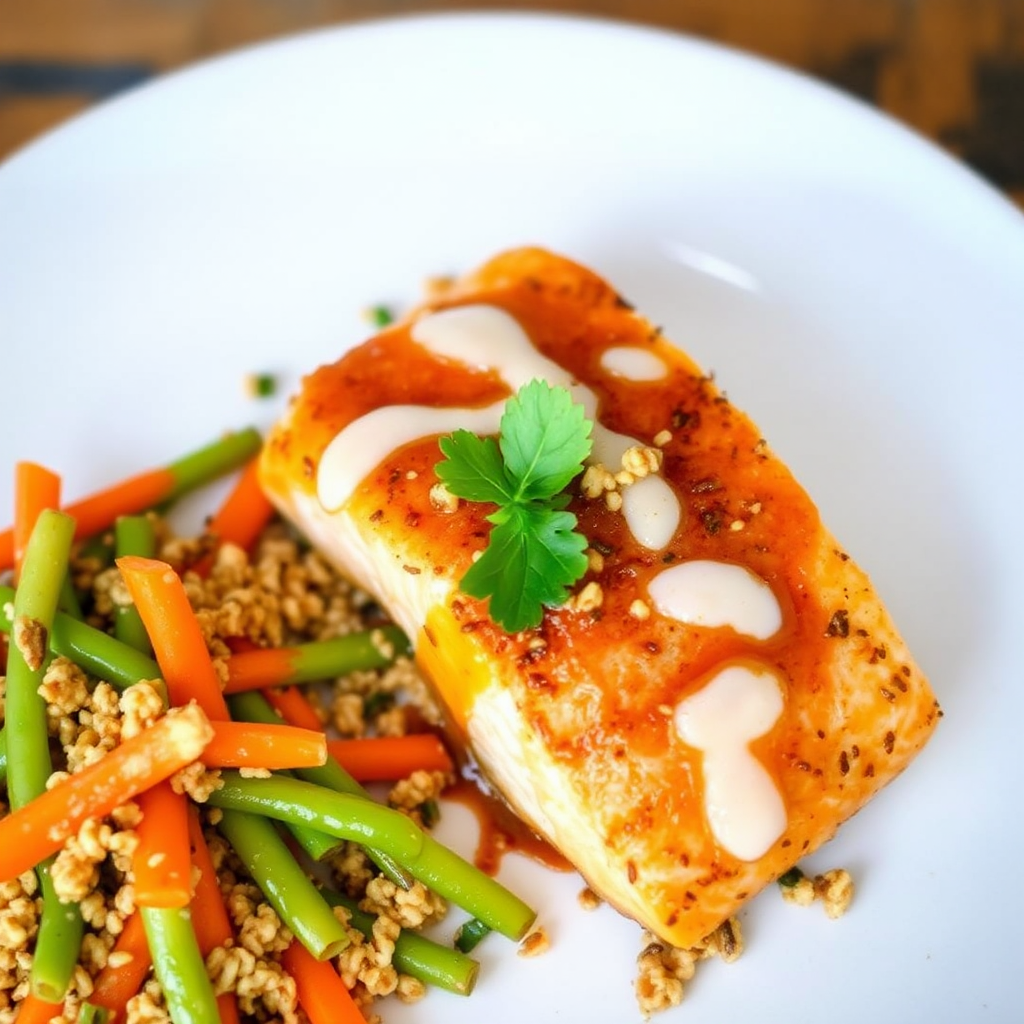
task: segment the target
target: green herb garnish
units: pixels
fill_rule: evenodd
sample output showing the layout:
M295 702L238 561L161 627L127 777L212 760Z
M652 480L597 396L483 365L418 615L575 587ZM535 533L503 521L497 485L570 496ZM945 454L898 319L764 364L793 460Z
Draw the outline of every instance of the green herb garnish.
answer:
M586 538L576 531L577 517L566 509L570 499L564 488L583 470L582 462L590 454L592 424L567 390L535 379L508 400L501 419L499 439L483 438L462 429L440 439L440 447L445 459L434 467L439 478L452 494L470 501L495 503L499 508L486 518L493 526L487 548L461 580L461 589L470 596L490 600L490 617L509 633L538 626L545 605L556 606L565 602L569 588L587 571Z

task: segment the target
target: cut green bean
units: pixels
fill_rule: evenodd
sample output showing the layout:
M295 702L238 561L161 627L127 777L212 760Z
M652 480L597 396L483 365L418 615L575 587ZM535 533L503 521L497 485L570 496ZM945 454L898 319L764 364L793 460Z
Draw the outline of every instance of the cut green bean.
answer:
M220 1019L216 998L198 945L189 908L156 908L144 907L140 909L155 972L162 988L173 1024L209 1024Z
M63 581L58 602L58 609L76 620L82 618L82 610L78 595L75 590L70 575L66 574Z
M391 963L396 969L425 983L462 995L469 995L475 985L479 970L478 962L458 951L439 944L413 931L402 930L396 941ZM327 902L335 906L344 906L348 912L350 924L368 938L372 937L375 917L360 910L356 901L324 887L321 892Z
M36 997L48 1002L59 1002L65 997L77 964L84 931L84 925L78 903L62 903L56 893L50 873L54 858L50 857L37 867L36 872L43 901L30 977L31 990Z
M120 516L115 524L115 552L117 557L132 555L153 559L156 552L156 536L152 519L146 515ZM132 604L116 606L114 618L114 636L121 642L148 656L153 651L150 639L137 608Z
M465 922L457 931L454 941L455 948L463 953L471 953L481 941L493 930L478 919L474 918Z
M165 500L172 501L187 493L242 466L257 454L262 446L262 437L257 429L250 427L226 435L199 450L192 452L168 464L166 468L173 478L173 485Z
M48 510L41 513L27 545L17 592L12 594L12 621L21 627L14 629L8 655L5 716L8 745L8 797L12 810L16 810L43 792L52 769L48 744L46 704L38 692L43 679L45 659L50 643L59 595L66 572L74 530L74 520L62 513Z
M155 660L137 651L107 634L58 611L54 618L50 638L50 647L52 652L66 657L87 672L108 682L120 690L143 680L160 681L159 688L164 692L159 668ZM0 586L0 631L9 633L12 627L12 617L7 614L15 593L12 588Z
M272 822L268 818L225 808L216 826L230 844L283 922L314 957L322 961L336 955L350 943L346 930L292 855Z
M110 1017L110 1011L87 1001L85 1001L80 1004L79 1012L76 1020L76 1024L108 1024Z
M58 602L67 571L75 524L73 518L51 509L40 513L25 552L18 589L13 600L14 639L8 650L5 721L8 800L13 811L22 807L44 792L52 769L47 728L46 702L38 691L42 682ZM84 925L77 904L60 903L50 877L51 858L36 867L43 903L30 977L32 994L48 1002L60 1002L67 992L78 958Z
M365 789L342 768L335 758L329 756L324 765L311 768L297 769L287 774L334 791L359 797L368 801L372 799ZM280 718L263 696L254 690L228 697L228 704L233 718L263 724L280 724ZM411 883L409 876L393 858L381 851L366 848L367 857L392 881L406 890Z
M358 631L344 636L298 645L290 649L291 657L291 673L287 678L275 681L273 685L286 685L332 679L356 671L383 668L393 663L395 657L411 654L411 646L404 632L396 626L384 626L377 629Z
M521 939L535 919L535 912L507 889L423 832L405 815L357 796L335 792L301 780L283 778L247 779L232 770L222 773L223 786L209 797L210 805L262 815L288 822L296 821L389 854L404 868L430 888L472 914L494 930L515 940Z

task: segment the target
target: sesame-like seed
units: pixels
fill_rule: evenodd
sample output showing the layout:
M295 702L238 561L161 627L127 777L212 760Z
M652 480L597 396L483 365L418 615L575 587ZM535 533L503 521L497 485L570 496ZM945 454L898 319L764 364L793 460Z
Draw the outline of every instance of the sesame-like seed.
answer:
M449 514L454 512L459 508L460 499L449 491L443 483L437 482L429 489L429 500L432 506L436 511Z
M585 553L588 560L588 567L591 572L595 574L601 573L604 568L604 556L599 552L589 547Z
M737 532L742 531L745 527L745 522L740 519L736 519L731 522L729 528L733 532Z
M657 447L662 448L672 441L673 434L667 429L663 429L653 437L653 444Z
M762 510L762 506L761 502L755 502L749 506L749 510L751 514L755 515L759 514Z
M630 604L629 613L632 617L642 621L648 619L650 615L650 608L642 599L636 599Z
M601 606L603 602L603 591L599 583L592 581L585 585L579 593L573 600L573 605L578 611L585 612L589 612L595 610Z

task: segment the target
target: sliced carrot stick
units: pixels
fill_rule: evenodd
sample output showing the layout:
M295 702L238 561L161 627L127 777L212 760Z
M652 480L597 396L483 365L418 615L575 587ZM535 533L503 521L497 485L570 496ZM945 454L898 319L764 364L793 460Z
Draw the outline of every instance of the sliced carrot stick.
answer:
M254 459L245 467L233 489L207 526L206 532L222 542L229 542L247 550L252 546L273 515L274 507L264 494L258 479L258 459Z
M189 808L187 826L193 867L198 868L195 887L193 920L200 949L205 956L214 946L223 945L234 937L228 913L225 906L211 855L203 833L198 811L194 806Z
M450 771L454 769L453 761L439 738L431 732L394 737L378 737L327 741L328 752L359 782L403 779L418 769L428 770Z
M135 911L125 920L123 930L117 939L106 964L94 981L94 987L88 1001L112 1012L118 1022L124 1019L126 1004L141 988L151 965L151 958L141 912Z
M72 503L63 510L76 519L75 539L92 536L111 527L118 516L144 511L158 504L172 492L175 486L175 476L167 469L154 469L140 474L77 502ZM14 530L0 532L0 570L13 565L15 550Z
M76 833L86 818L107 815L117 806L158 783L198 758L212 736L212 729L203 711L194 704L169 712L153 724L122 743L90 766L64 779L31 801L0 820L0 880L10 879L33 867L60 848L68 838Z
M206 644L181 580L170 566L161 561L133 556L126 556L116 560L125 584L149 634L172 704L180 706L194 700L206 713L211 720L224 720L230 717Z
M63 1007L61 1003L52 1003L42 1000L30 993L21 1001L16 1020L17 1024L47 1024L55 1018L61 1020Z
M13 550L15 578L19 576L22 557L39 513L47 508L60 509L61 478L47 468L33 462L17 462L15 469L15 512L13 532Z
M228 721L213 723L214 737L204 751L201 759L206 766L212 768L262 768L271 769L318 767L327 761L327 740L319 721L316 729L301 728L286 724L276 725Z
M259 432L251 427L222 436L202 448L184 455L165 466L143 472L68 506L64 510L77 520L76 538L90 537L111 527L118 516L142 512L170 499L176 498L245 463L258 452L262 442ZM11 568L14 558L14 534L12 529L0 532L0 570Z
M303 693L296 687L268 688L261 691L263 696L278 714L290 725L310 730L323 729L323 725L316 712Z
M295 940L281 953L281 962L286 971L294 978L299 1002L312 1024L365 1024L365 1019L330 960L318 961L299 941Z
M203 833L197 809L192 805L188 810L188 833L191 850L191 858L196 880L192 903L192 919L201 953L205 958L214 947L228 943L234 936L230 920L217 879L215 868ZM233 992L225 992L218 996L217 1000L221 1024L238 1024L240 1019L237 1000Z
M168 908L188 906L191 900L190 853L187 830L187 802L184 794L175 793L169 782L164 781L139 794L137 800L143 815L137 830L138 844L132 857L136 903L141 907Z

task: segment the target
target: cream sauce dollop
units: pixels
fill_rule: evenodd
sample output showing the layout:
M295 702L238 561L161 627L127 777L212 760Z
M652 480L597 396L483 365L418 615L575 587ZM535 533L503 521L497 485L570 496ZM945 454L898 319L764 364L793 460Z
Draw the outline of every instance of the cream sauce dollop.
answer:
M770 638L782 626L782 613L777 599L767 583L742 566L710 560L692 560L662 571L649 583L649 592L655 606L660 613L686 624L709 627L729 626L739 633L761 640Z
M788 821L785 805L770 774L750 751L749 743L770 731L784 709L780 682L768 668L756 670L744 665L731 665L721 670L700 690L677 705L673 716L679 738L702 753L706 818L716 842L742 861L758 860L784 832Z

